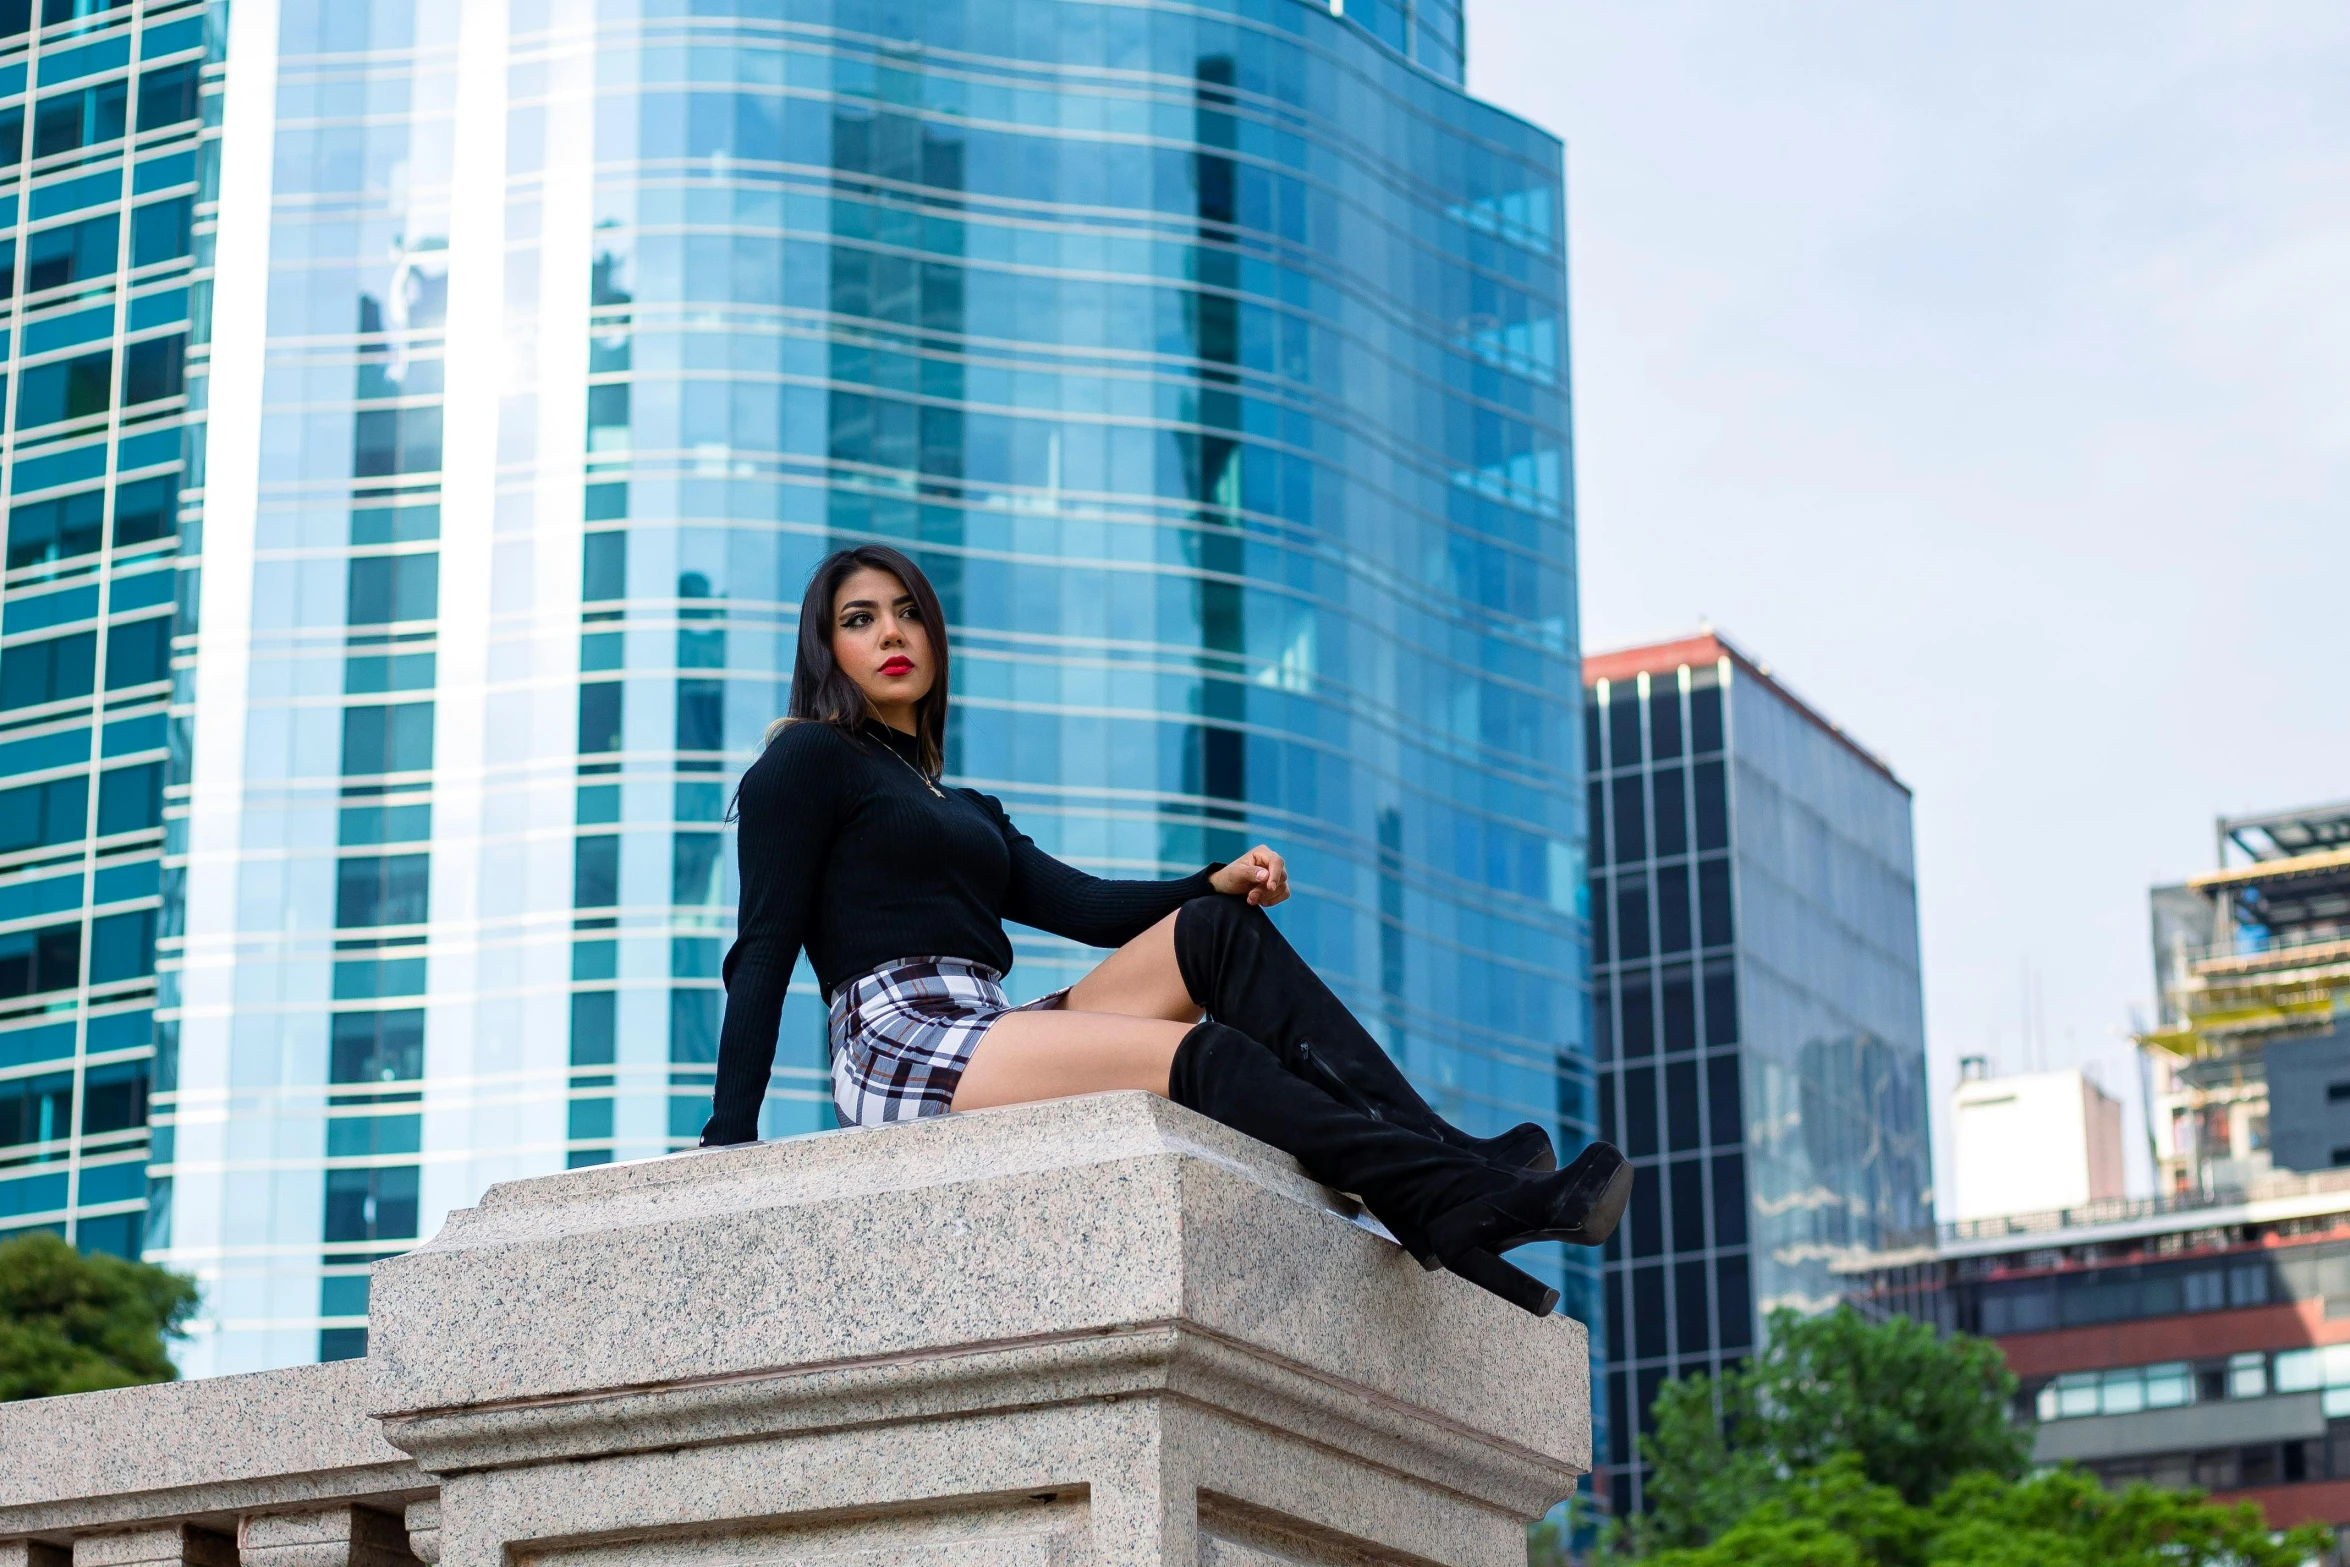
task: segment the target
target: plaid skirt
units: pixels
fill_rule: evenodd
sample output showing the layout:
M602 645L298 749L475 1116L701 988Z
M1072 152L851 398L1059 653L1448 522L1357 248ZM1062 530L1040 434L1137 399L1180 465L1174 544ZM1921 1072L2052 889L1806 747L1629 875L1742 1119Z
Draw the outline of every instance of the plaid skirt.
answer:
M831 1000L828 1021L835 1107L842 1126L871 1127L948 1113L965 1067L988 1027L1007 1011L1055 1010L1065 1005L1066 989L1015 1008L1001 986L1002 974L986 965L951 957L901 957L843 985Z

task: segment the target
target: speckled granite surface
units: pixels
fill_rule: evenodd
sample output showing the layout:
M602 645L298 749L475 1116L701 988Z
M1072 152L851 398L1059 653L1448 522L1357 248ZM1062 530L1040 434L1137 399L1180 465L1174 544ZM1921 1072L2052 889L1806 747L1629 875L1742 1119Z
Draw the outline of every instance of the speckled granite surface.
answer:
M1090 1567L1365 1567L1371 1563L1523 1567L1522 1522L1565 1494L1588 1460L1587 1339L1579 1323L1529 1318L1449 1276L1425 1274L1278 1154L1152 1096L1121 1093L502 1184L416 1252L377 1266L369 1361L0 1407L0 1567L646 1567Z

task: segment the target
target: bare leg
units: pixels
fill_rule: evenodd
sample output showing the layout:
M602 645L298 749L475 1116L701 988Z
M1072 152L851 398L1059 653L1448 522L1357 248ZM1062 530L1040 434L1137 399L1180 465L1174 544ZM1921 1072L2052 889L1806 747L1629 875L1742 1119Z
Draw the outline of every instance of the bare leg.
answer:
M1064 1011L1008 1013L990 1026L967 1066L951 1103L959 1111L1137 1087L1165 1095L1174 1052L1202 1012L1186 993L1173 950L1174 915L1169 915L1105 960L1072 988Z

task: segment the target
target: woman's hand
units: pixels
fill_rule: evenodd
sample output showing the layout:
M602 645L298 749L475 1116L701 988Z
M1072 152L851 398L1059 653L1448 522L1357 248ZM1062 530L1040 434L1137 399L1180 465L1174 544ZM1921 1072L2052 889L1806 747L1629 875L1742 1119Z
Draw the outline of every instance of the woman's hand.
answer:
M1211 875L1211 885L1218 893L1245 896L1252 905L1269 907L1284 901L1290 894L1284 858L1266 846L1260 844Z

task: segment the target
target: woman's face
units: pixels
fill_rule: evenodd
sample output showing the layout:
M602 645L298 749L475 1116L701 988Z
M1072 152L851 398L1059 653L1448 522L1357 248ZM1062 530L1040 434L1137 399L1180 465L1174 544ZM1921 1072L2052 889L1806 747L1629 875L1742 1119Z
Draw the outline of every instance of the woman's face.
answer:
M875 568L861 568L843 582L835 594L831 647L837 664L865 694L877 715L897 729L913 731L915 704L929 692L936 674L932 645L914 598L894 574Z

